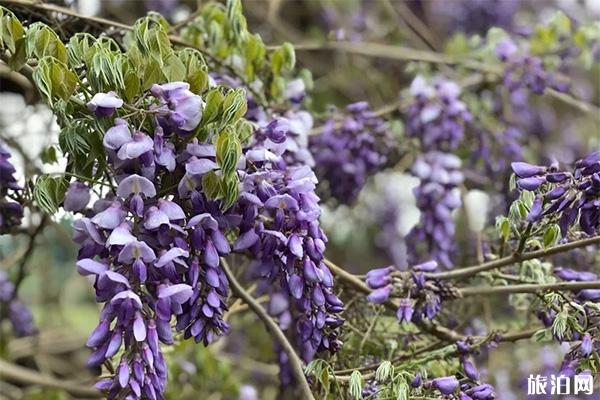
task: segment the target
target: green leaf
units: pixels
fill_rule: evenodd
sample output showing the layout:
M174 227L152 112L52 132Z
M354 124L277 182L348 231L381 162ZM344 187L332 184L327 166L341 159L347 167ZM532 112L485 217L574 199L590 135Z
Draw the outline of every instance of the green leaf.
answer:
M238 139L241 144L245 144L252 137L254 132L256 128L254 124L245 119L240 119L236 122L235 129L234 127Z
M358 400L362 398L362 388L363 380L360 371L354 370L350 376L349 385L349 393L353 399Z
M216 120L219 114L219 111L224 98L224 96L221 92L219 87L211 89L206 96L206 104L203 110L202 123L201 125L207 124Z
M8 63L11 69L18 71L26 64L27 60L26 38L22 37L18 39L15 45L15 51L10 58Z
M213 170L203 176L202 181L202 185L203 191L209 199L213 200L218 198L221 192L220 185L220 179Z
M205 90L208 85L208 69L205 61L201 53L195 49L187 48L178 52L177 55L185 67L185 76L184 80L190 84L190 90L194 93L200 94Z
M42 162L48 164L52 164L57 162L57 154L56 147L52 146L50 146L44 149L43 149L40 155Z
M149 59L145 69L142 81L143 81L142 89L147 90L155 83L161 83L165 80L162 68L160 64L157 60L153 59Z
M382 362L379 366L376 371L375 377L378 382L385 382L390 376L392 372L393 367L391 362L386 360Z
M237 200L239 196L239 182L236 172L228 176L223 176L221 180L221 187L223 198L223 210L226 210L232 206Z
M13 54L15 53L17 42L23 38L25 34L25 30L20 22L12 12L4 7L0 7L0 49L8 49Z
M566 332L567 328L568 318L569 316L567 310L563 310L557 314L555 319L552 325L552 332L555 337L559 339L559 340L563 338Z
M551 341L553 340L552 333L549 327L538 331L532 336L532 340L536 342L546 342Z
M557 243L557 242L560 238L560 227L556 224L551 224L546 230L543 236L543 244L544 248L547 248Z
M505 241L509 240L510 234L510 222L508 218L503 216L498 216L496 219L496 229L498 233L499 236Z
M128 71L125 76L125 81L124 96L127 101L132 102L135 97L140 93L141 86L139 77L136 73L132 71Z
M50 27L40 22L37 22L29 26L26 33L27 49L27 55L31 58L41 59L47 56L53 57L63 63L67 63L68 61L67 49L58 36Z
M86 62L90 57L90 51L93 47L93 44L97 41L91 34L83 32L78 32L70 38L67 48L68 55L69 65L76 67L86 63Z
M272 52L271 57L271 69L274 76L279 76L283 73L287 73L292 71L294 67L296 62L294 49L290 43L286 42L277 49Z
M397 400L408 400L409 398L409 388L408 384L406 380L402 379L397 388L398 393L397 394Z
M227 94L223 100L222 105L223 110L221 120L221 126L235 122L245 115L247 110L246 93L243 88L236 88L235 90L231 91Z
M33 190L33 198L40 209L47 213L52 214L56 212L64 199L65 194L68 187L68 181L63 177L52 177L48 175L40 175L36 181Z
M56 96L66 101L73 93L77 85L78 79L74 72L68 69L66 65L60 61L52 57L47 56L41 59L38 64L33 73L33 79L37 87L52 106L53 100Z
M221 133L217 139L216 148L216 159L224 174L231 174L235 173L235 168L241 156L242 152L241 145L232 129L226 129Z

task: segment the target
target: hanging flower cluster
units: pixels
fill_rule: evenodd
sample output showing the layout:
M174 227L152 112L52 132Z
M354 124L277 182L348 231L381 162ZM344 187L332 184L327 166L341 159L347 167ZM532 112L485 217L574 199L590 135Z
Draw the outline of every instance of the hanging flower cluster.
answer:
M176 82L151 87L147 109L154 117L154 132L148 133L136 129L126 120L117 118L103 138L110 168L114 173L116 190L97 201L84 217L74 223L75 241L81 245L77 266L80 273L94 278L97 301L105 303L100 323L88 340L88 346L95 349L88 364L97 366L121 353L119 366L114 377L101 380L97 387L108 392L110 398L161 399L166 380L166 367L159 343L173 344L173 328L169 322L175 317L175 330L207 346L230 329L222 317L227 309L228 282L219 260L233 251L252 255L255 276L279 288L277 294L294 305L290 315L297 346L306 361L310 361L319 350L337 351L341 344L337 338L337 329L344 321L335 315L343 310L343 305L333 292L333 277L323 262L326 238L319 225L320 208L315 194L316 178L310 167L288 167L282 156L291 149L284 144L290 136L290 121L274 120L259 130L239 160L219 160L217 146L189 137L201 122L204 104L200 96L193 94L186 83ZM230 163L241 180L241 193L234 205L224 210L221 200L210 200L206 193L209 177L220 175L222 163ZM75 211L84 210L90 198L87 186L76 182L69 187L64 208ZM97 96L92 110L102 109L102 115L112 115L119 105L111 96ZM231 243L225 235L234 235Z
M411 83L410 90L413 100L408 109L406 127L409 136L418 138L424 151L436 150L445 151L456 149L464 137L465 123L470 121L472 117L465 105L459 98L461 92L459 86L454 82L438 77L429 83L424 77L419 75Z
M521 89L526 88L532 92L538 94L543 94L547 88L551 88L563 92L567 91L568 87L565 83L560 81L551 73L545 70L542 59L520 51L516 44L511 39L505 39L498 43L496 47L496 55L505 65L503 80L504 86L512 93L516 92Z
M413 228L409 235L408 240L416 248L419 243L425 243L427 247L429 256L447 268L452 266L451 256L455 245L454 237L455 233L455 225L452 212L460 207L462 203L458 186L465 178L460 170L461 162L459 158L452 154L432 151L417 159L412 169L412 173L421 180L420 185L413 190L417 201L417 206L421 212L421 222Z
M0 324L5 320L10 321L14 334L19 337L32 335L36 333L36 329L33 322L33 317L29 308L17 298L15 298L15 286L9 279L6 273L0 270Z
M548 167L534 165L523 162L512 163L512 168L517 177L517 186L520 190L531 191L537 193L527 217L528 221L538 221L544 218L552 218L557 219L564 237L568 229L578 221L582 230L589 235L596 234L600 226L600 151L592 153L575 163L574 173L561 171L556 163Z
M354 201L365 184L368 177L379 170L386 164L394 146L393 138L383 119L373 113L366 102L359 102L346 106L347 114L340 122L333 118L325 122L323 133L309 137L309 148L315 159L316 164L315 171L320 180L323 193L328 197L333 197L340 203L349 204Z
M240 226L240 234L233 247L235 251L247 250L255 259L259 275L271 282L279 282L286 294L290 296L295 307L294 320L296 342L305 361L310 361L316 352L326 350L337 351L341 343L337 339L337 329L344 321L336 315L343 310L343 304L333 292L333 276L323 262L325 246L327 239L318 222L320 214L319 199L315 193L317 179L309 166L286 167L282 157L286 147L279 148L279 154L266 149L274 150L271 130L263 142L245 153L246 159L255 167L256 171L246 173L242 180L242 193L240 197L240 213L243 217Z
M0 141L0 235L8 233L16 226L20 225L23 217L23 207L20 198L21 187L18 183L14 175L16 171L14 165L10 162L11 154Z

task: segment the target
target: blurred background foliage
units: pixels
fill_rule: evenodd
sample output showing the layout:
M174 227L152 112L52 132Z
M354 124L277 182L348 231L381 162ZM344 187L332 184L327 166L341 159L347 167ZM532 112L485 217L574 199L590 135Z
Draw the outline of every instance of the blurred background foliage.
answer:
M600 2L567 0L374 0L370 1L348 0L248 0L243 3L250 31L259 33L267 45L289 41L295 45L297 65L312 72L312 85L307 103L318 121L335 107L340 108L351 102L366 100L376 109L396 102L409 85L416 71L427 71L428 65L397 60L372 43L462 55L494 25L516 34L532 31L534 25L547 21L556 10L561 10L575 21L585 22L600 18ZM6 325L0 327L0 355L24 366L35 365L40 371L64 380L90 381L95 372L84 369L88 351L83 348L87 334L94 328L99 310L88 282L75 272L76 247L71 241L70 215L61 214L46 225L27 264L28 275L20 291L22 299L32 307L39 335L26 338L8 337ZM182 343L169 351L170 381L167 396L172 400L269 399L280 398L271 340L255 317L241 306L233 309L229 318L235 327L230 335L207 349L192 343ZM322 218L330 239L328 257L358 274L391 261L379 245L381 233L375 218L377 201L389 201L383 192L394 185L410 186L405 177L392 171L370 180L354 207L332 205ZM48 109L36 104L37 96L32 86L5 70L0 69L0 127L3 137L15 138L21 145L16 156L21 176L28 170L52 171L53 166L42 165L40 155L47 146L57 142L57 128ZM545 162L551 153L564 162L571 162L600 142L600 126L562 104L546 101L535 105L535 120L529 136L529 161ZM532 372L555 368L562 358L562 349L524 342L482 356L487 362L490 380L496 387L499 400L522 399L524 379ZM337 357L338 367L356 366L356 354L370 347L378 352L382 346L392 355L404 339L419 347L419 338L397 331L396 319L382 320L374 327L376 308L358 297L348 304L348 325L345 335L346 346ZM196 16L203 2L176 0L80 0L57 4L72 7L82 14L98 16L129 24L152 9L159 11L178 28ZM0 267L12 275L28 245L26 237L2 236L0 240ZM29 390L0 381L0 399L49 400L71 398L64 391L47 389ZM600 93L600 71L583 72L574 70L573 93L587 101L598 105ZM467 305L489 319L492 313L500 315L507 304L486 300ZM486 320L473 320L469 329L474 333L485 333ZM459 240L467 247L473 238L466 232ZM409 204L410 200L399 193L391 197ZM397 134L402 136L402 121L395 121ZM516 323L507 312L506 327ZM477 100L486 94L479 92L470 94ZM515 296L510 299L513 305L523 300ZM362 359L361 363L368 364L379 361ZM30 221L23 229L36 225ZM71 25L69 29L85 28Z

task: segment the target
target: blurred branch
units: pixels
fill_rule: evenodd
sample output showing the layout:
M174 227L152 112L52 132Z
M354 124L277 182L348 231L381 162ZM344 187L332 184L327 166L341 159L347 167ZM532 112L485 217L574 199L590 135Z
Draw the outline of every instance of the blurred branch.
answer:
M82 386L75 382L71 382L45 375L37 372L11 363L0 358L0 376L7 378L9 380L24 384L28 384L37 385L45 387L64 390L73 395L89 398L99 398L103 397L102 393L91 387Z
M421 61L436 64L461 65L470 69L498 76L502 75L503 69L496 65L486 64L475 60L471 60L464 57L457 57L442 53L431 51L415 49L401 46L384 44L371 42L362 42L332 41L331 42L321 43L298 44L293 47L298 51L321 51L332 50L372 57L408 61ZM577 98L569 94L559 92L553 89L548 88L545 92L550 96L580 111L591 115L592 118L600 121L600 107Z
M495 286L487 286L460 288L458 291L462 297L481 295L496 294L521 293L534 293L553 290L576 291L586 289L600 289L600 281L587 281L585 282L560 282L544 284L525 284L517 285Z
M404 21L411 30L426 46L432 50L439 50L439 46L437 45L437 41L433 34L426 24L416 15L412 11L404 1L397 1L393 3L389 0L384 0L383 5L402 21Z
M275 321L271 318L263 307L252 297L248 294L237 280L231 270L226 260L221 257L221 262L223 270L231 285L232 291L244 301L257 315L265 324L269 330L288 355L293 374L303 393L303 398L310 400L315 400L307 380L304 373L302 362L296 353L288 340Z
M16 298L20 286L27 274L26 268L28 262L33 254L35 247L35 242L38 236L43 232L48 216L44 214L41 218L40 222L33 232L30 233L29 238L28 246L25 251L20 261L18 268L17 276L14 283L14 288L11 300Z

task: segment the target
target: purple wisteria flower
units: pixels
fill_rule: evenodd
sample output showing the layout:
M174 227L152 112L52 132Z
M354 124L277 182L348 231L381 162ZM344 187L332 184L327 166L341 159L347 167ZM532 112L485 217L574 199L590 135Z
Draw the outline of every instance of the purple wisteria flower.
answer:
M455 393L459 386L459 383L455 376L451 376L436 378L428 382L428 387L429 386L437 390L444 395L449 395Z
M566 236L568 229L577 222L583 231L589 235L595 235L600 227L600 151L592 153L575 163L575 169L573 173L559 170L557 163L547 167L528 164L523 162L513 163L512 168L517 178L517 187L522 190L536 192L536 196L526 220L533 222L546 218L557 220L563 236Z
M174 331L182 332L184 338L208 345L230 330L224 319L229 295L229 282L221 266L221 258L234 251L248 255L253 259L249 269L271 295L270 311L278 315L283 328L293 332L299 352L308 363L318 351L337 351L340 346L337 329L344 321L338 315L344 306L333 292L333 277L323 261L326 237L319 225L319 198L315 195L316 178L310 167L288 165L301 148L290 143L309 129L313 122L299 112L266 123L259 128L237 165L241 183L239 199L224 212L220 200L210 200L204 192L203 178L207 173L221 174L211 137L203 143L194 138L182 143L182 137L195 129L201 120L203 103L200 97L191 93L187 84L177 83L153 86L151 93L159 99L160 105L150 106L155 116L154 132L132 130L128 121L120 119L104 134L103 142L115 180L115 192L96 202L87 215L73 223L74 240L81 245L77 265L79 273L93 279L97 302L104 303L99 323L86 344L94 350L88 364L95 366L120 355L114 376L99 381L97 387L107 393L109 399L163 399L167 370L160 344L174 344ZM88 204L78 185L72 184L65 208L78 209Z
M95 94L92 98L87 104L88 109L93 112L94 112L97 117L108 117L112 115L117 109L123 106L123 100L119 98L115 92L110 92L106 93L99 93Z
M63 206L66 211L74 211L74 212L83 210L87 206L91 199L90 190L88 186L83 183L79 182L72 182L69 187L66 193L64 202Z
M454 82L440 78L436 78L429 83L424 77L419 75L411 82L410 93L414 98L409 108L407 114L406 128L409 135L419 139L424 150L428 151L432 150L445 151L456 149L464 137L465 123L471 121L472 117L465 105L459 98L461 93L460 87Z
M0 142L0 235L11 232L10 231L15 227L21 224L23 216L23 208L20 197L22 189L15 177L16 170L14 166L10 161L11 155L9 151L5 148L4 143Z
M545 70L542 59L520 51L516 44L510 39L503 39L496 47L496 55L505 65L505 69L503 79L503 84L510 92L514 93L520 89L525 88L536 94L543 94L548 87L565 93L568 88L567 84L556 79L553 74Z
M320 181L320 190L325 196L334 198L341 203L348 204L353 202L364 185L368 177L381 169L386 165L395 145L393 137L382 118L376 116L369 108L368 102L359 102L346 106L347 115L340 121L332 118L325 123L323 133L309 137L309 148L315 159L315 171Z
M152 94L160 101L160 106L155 109L158 121L163 130L167 133L175 132L181 134L189 134L198 126L202 118L202 114L204 106L204 102L200 96L193 93L189 90L190 86L187 82L173 82L161 85L154 84L151 89Z
M418 322L425 319L433 320L440 311L444 299L453 296L442 281L428 278L425 273L436 271L439 265L435 260L412 266L410 271L400 271L391 266L382 268L373 269L366 274L366 284L372 291L367 297L368 301L377 304L383 304L391 298L398 299L398 306L396 316L400 323Z
M6 273L0 270L0 324L7 319L11 323L14 334L19 337L32 335L37 332L34 323L32 314L29 308L16 297L15 296L15 286L9 279Z
M425 243L428 255L448 269L452 265L451 257L455 244L454 238L455 232L455 224L452 212L462 204L458 186L463 180L463 175L460 170L461 162L459 158L451 154L431 151L417 159L412 169L413 174L421 180L420 185L413 190L417 201L417 206L421 212L421 220L412 230L408 237L408 242L413 244L413 249L417 249L419 243ZM410 254L415 257L417 253Z

